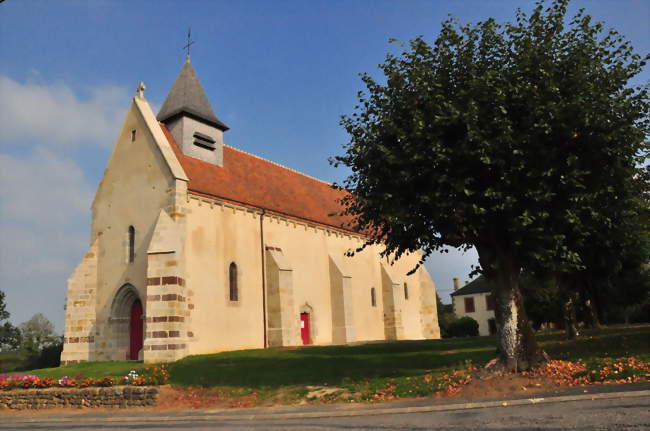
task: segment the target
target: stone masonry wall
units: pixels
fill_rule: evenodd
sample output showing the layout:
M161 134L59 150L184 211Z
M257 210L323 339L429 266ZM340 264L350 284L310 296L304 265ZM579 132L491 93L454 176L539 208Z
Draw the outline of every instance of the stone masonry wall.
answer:
M99 407L118 408L151 406L155 404L160 390L154 387L127 387L93 388L55 388L0 391L0 410L5 409L23 410L28 409L39 409L69 407L79 408L90 407Z
M64 335L64 347L61 359L62 365L84 362L94 359L95 348L96 316L97 269L98 259L98 245L99 239L95 239L88 251L68 281Z

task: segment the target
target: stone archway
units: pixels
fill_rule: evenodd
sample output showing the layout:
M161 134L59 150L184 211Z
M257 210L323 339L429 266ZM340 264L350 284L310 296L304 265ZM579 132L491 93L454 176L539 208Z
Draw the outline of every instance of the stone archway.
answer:
M144 308L136 289L132 284L126 284L118 289L112 302L109 320L110 336L110 344L114 353L114 359L123 360L137 360L142 359L143 336L144 322Z

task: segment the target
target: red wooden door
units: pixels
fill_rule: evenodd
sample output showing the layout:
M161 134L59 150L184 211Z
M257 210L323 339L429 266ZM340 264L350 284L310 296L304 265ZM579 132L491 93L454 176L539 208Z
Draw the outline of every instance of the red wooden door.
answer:
M310 317L309 313L300 313L301 329L301 336L303 344L306 345L311 344L310 335Z
M143 327L142 314L143 310L140 300L136 300L133 305L131 310L130 325L130 347L129 360L138 360L138 354L143 346Z

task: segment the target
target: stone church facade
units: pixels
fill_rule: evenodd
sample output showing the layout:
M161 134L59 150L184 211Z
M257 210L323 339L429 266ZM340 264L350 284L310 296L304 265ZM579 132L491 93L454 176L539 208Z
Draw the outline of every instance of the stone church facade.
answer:
M216 117L188 58L157 117L151 110L141 85L130 106L92 205L91 241L87 252L68 281L62 363L115 360L173 361L189 355L229 350L283 346L341 344L364 341L439 338L434 285L424 266L406 276L420 258L419 253L404 257L393 265L379 257L380 244L349 257L344 254L361 246L365 237L346 228L345 221L336 215L340 193L326 183L224 144L222 139L229 128Z

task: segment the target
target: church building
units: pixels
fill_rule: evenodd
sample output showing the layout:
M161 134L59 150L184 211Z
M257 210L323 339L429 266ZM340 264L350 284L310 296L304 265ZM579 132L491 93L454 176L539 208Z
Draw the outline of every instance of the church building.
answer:
M346 227L338 200L344 193L319 180L223 143L228 127L217 118L188 57L157 116L152 111L141 84L128 110L92 205L92 225L88 251L68 280L62 364L90 361L141 360L147 363L173 361L189 355L241 349L287 346L342 344L367 341L439 338L435 286L424 266L407 275L420 259L419 252L404 257L392 265L380 257L381 245L373 245L349 258L345 252L361 247L365 236Z

